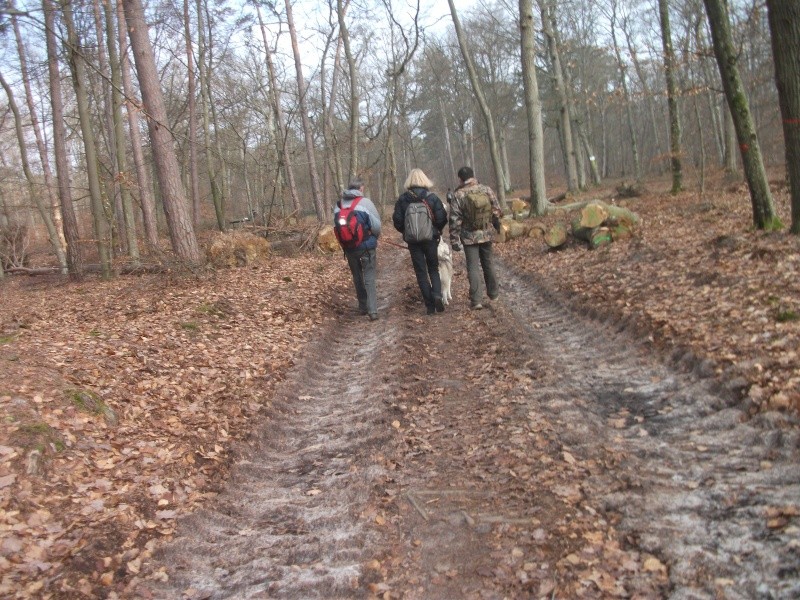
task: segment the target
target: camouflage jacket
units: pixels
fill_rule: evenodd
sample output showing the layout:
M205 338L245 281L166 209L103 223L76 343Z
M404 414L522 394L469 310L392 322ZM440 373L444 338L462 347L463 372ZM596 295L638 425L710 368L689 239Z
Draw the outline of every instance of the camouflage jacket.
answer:
M494 217L502 218L503 213L495 193L490 187L481 184L474 178L470 178L455 191L449 218L449 227L451 244L471 245L494 241L497 234L492 225L485 229L474 231L468 230L464 223L464 204L466 194L471 190L478 188L487 193L491 199Z

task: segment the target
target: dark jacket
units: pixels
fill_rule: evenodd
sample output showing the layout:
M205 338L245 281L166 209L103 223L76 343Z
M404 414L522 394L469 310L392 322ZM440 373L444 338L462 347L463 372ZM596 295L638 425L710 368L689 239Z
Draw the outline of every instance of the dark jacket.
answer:
M399 232L404 233L405 221L405 214L409 204L413 202L421 202L423 198L430 207L433 218L433 224L438 234L436 240L441 236L442 231L447 224L448 218L447 212L442 202L437 195L424 188L413 187L401 194L396 202L393 214L393 225Z

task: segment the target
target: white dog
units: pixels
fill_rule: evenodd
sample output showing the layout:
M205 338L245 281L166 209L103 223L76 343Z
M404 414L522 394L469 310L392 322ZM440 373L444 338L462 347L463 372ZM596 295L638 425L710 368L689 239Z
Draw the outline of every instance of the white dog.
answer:
M447 305L452 297L451 292L451 284L453 273L453 266L451 250L450 246L446 243L443 235L439 241L437 250L439 263L439 273L441 281L442 299L444 304Z

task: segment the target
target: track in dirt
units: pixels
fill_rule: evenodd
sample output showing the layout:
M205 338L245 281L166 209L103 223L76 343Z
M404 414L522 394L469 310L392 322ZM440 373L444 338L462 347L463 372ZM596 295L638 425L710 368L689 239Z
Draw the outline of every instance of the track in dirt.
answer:
M169 581L151 587L155 597L234 598L339 598L384 594L407 598L582 596L591 597L628 596L690 598L788 598L800 595L797 529L768 527L767 508L794 506L800 493L797 435L770 426L767 417L748 423L702 380L673 369L613 323L600 323L572 309L529 276L502 268L502 301L479 313L467 311L463 267L457 270L453 305L442 315L424 317L405 252L386 251L380 257L379 291L381 320L372 324L343 308L342 327L313 343L279 391L274 412L218 498L180 524L179 536L155 557L168 567ZM668 572L643 568L645 556L655 556Z

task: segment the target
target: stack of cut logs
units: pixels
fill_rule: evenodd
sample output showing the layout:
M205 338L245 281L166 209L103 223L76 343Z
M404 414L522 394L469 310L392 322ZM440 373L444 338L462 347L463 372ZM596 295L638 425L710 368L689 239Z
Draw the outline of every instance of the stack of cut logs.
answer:
M512 215L501 220L498 242L505 242L521 237L533 237L540 236L552 250L563 246L569 241L570 237L584 241L593 249L614 241L631 237L640 220L636 214L626 208L596 200L552 207L547 211L565 215L579 209L580 214L570 221L570 225L563 221L558 221L548 227L544 224L530 219L524 220L516 220L527 213L527 203L515 198L510 204Z

